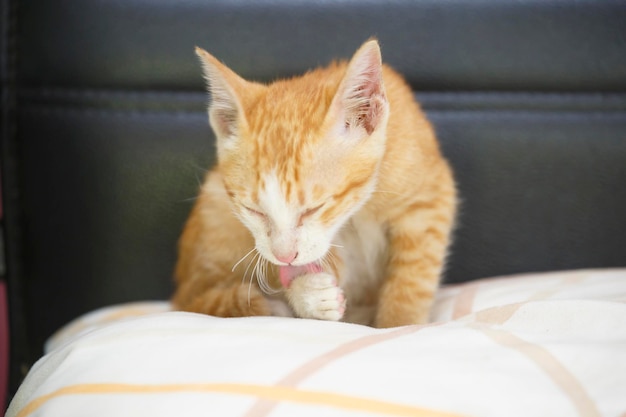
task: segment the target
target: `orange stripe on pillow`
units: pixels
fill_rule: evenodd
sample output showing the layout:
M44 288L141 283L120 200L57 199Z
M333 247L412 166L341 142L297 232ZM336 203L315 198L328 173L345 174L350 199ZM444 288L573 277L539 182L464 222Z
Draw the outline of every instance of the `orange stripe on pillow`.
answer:
M35 412L47 402L58 397L85 394L93 395L100 394L164 394L182 392L199 392L254 396L277 401L285 401L303 404L322 405L354 411L361 411L389 416L436 417L461 417L456 414L449 413L382 401L334 393L303 390L287 387L254 385L250 384L217 383L213 384L165 384L161 385L143 384L81 384L64 387L35 399L29 403L18 413L16 417L26 417Z
M600 417L601 415L596 404L584 387L570 371L554 356L544 347L525 340L505 330L492 328L478 324L473 326L497 343L508 348L515 350L526 357L537 365L563 392L568 397L578 412L578 416L593 417Z
M472 282L463 285L460 293L456 297L453 309L452 315L452 319L455 320L467 315L471 314L473 310L473 306L476 295L481 284L480 282Z
M337 347L314 358L308 362L300 366L276 383L279 386L294 387L310 376L318 372L323 368L336 361L355 352L389 340L415 333L423 329L430 327L438 326L444 323L433 323L425 325L417 325L401 327L384 332L367 335L345 343ZM277 404L265 398L260 398L248 411L243 417L264 417L268 415Z

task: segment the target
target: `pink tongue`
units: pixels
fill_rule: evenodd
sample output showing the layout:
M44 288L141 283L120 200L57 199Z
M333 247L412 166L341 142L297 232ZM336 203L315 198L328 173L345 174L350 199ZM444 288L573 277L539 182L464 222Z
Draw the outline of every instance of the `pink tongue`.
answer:
M299 276L309 273L317 273L322 272L322 268L316 263L309 263L309 264L298 266L294 266L288 265L279 267L279 276L281 284L284 288L288 288L290 285L292 280Z

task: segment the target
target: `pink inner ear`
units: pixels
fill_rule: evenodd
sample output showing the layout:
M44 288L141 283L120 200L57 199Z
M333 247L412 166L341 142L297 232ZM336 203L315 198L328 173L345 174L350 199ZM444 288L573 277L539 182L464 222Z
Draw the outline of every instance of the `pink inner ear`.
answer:
M379 95L375 95L371 97L365 116L363 116L362 125L366 130L368 135L371 135L376 128L380 122L383 114L385 101L384 97Z
M215 129L219 131L220 135L225 136L233 136L236 131L237 116L235 110L218 109L214 111Z
M355 126L363 127L369 136L374 131L380 122L384 113L386 101L382 77L382 66L378 49L370 49L357 56L350 64L347 77L344 81L343 104L346 114L346 127Z

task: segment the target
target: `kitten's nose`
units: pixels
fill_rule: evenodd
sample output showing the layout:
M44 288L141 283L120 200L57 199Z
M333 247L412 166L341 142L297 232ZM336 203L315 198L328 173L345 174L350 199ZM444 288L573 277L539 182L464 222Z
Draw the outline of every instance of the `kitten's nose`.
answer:
M298 252L294 251L286 254L274 254L277 260L284 263L289 264L294 261L298 254Z

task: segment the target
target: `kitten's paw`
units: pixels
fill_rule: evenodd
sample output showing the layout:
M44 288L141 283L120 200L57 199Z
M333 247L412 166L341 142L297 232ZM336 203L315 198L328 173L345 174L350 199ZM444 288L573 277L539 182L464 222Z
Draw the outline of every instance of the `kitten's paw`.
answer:
M286 294L290 304L297 316L303 318L311 318L324 320L337 321L343 317L346 307L346 300L342 290L337 285L336 280L332 275L325 273L315 273L302 275L293 280Z

